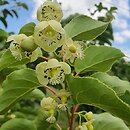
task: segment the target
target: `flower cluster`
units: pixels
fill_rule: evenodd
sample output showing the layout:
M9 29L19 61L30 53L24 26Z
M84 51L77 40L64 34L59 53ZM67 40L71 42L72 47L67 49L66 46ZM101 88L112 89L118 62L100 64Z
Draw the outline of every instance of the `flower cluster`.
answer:
M87 112L85 115L81 114L83 112L79 112L78 114L80 117L81 119L81 116L85 118L84 119L87 121L85 122L82 123L82 125L80 121L80 125L75 128L75 130L93 130L93 127L92 122L94 121L93 117L93 113L91 112Z
M58 101L56 101L56 97L53 98L49 97L45 98L45 96L41 101L41 108L45 111L49 113L49 117L45 120L50 123L54 123L56 120L55 116L55 112L57 108L61 110L66 110L66 105L65 107L67 100L67 98L70 96L69 91L68 93L65 89L61 89L58 94L57 97L59 99L60 99L61 104L58 103Z
M30 58L30 62L36 61L35 60L39 57L37 56L41 55L41 49L35 44L33 36L29 36L28 38L25 34L21 34L17 35L13 35L8 37L7 42L10 42L10 44L9 48L13 56L18 60L20 60L25 57Z

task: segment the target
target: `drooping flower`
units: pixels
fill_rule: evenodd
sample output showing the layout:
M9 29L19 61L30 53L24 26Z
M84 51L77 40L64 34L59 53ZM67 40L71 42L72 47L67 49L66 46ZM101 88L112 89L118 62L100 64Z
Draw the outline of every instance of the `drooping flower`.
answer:
M43 98L41 101L41 108L45 110L46 111L48 111L50 116L45 120L50 123L54 123L56 120L56 118L54 116L55 110L57 106L57 102L52 98L50 97L46 97L48 98Z
M65 42L65 32L63 28L62 28L60 23L54 20L49 20L51 21L43 21L36 25L34 32L34 37L35 43L43 49L48 52L52 52L56 50L58 47L62 46Z
M71 94L64 89L61 89L57 95L60 99L61 103L61 105L60 103L57 107L61 110L65 111L66 109L67 103L67 99L70 95Z
M36 71L39 82L43 85L47 85L49 83L53 85L58 84L61 82L63 82L65 77L65 74L69 74L71 72L71 68L70 67L67 63L63 62L59 62L58 60L54 59L50 59L50 61L49 59L47 63L46 61L44 62L39 63L36 67Z
M40 6L37 11L37 19L40 21L46 21L53 20L60 21L63 16L62 10L61 10L60 6L56 0L52 2L51 0L47 0L44 4L43 2L43 5Z
M31 62L35 61L38 57L38 56L43 55L40 53L42 53L40 48L38 48L40 47L36 48L36 44L35 46L34 43L30 42L32 41L32 36L28 37L27 36L23 34L18 34L20 35L13 35L8 37L7 42L10 42L10 44L9 48L11 52L15 59L20 60L22 60L24 58L28 58L30 59L30 63ZM33 47L34 44L35 47ZM29 48L30 46L30 50ZM23 44L24 43L26 44Z
M69 59L71 62L74 62L74 59L77 58L81 58L81 60L84 56L83 47L79 41L74 41L70 38L66 40L66 45L65 43L62 47L61 54L63 58L63 61L65 61Z
M22 41L27 38L27 36L23 34L18 34L20 35L13 35L8 37L7 42L10 42L10 47L9 48L12 54L17 60L21 60L22 58L22 50L21 46L20 46Z

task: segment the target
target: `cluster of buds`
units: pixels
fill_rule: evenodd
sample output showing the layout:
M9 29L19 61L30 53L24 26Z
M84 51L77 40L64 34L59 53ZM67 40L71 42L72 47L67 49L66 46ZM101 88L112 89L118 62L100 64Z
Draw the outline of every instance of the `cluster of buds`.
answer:
M80 125L75 128L75 130L93 130L94 129L92 124L94 120L93 117L93 113L92 112L88 112L84 115L82 116L85 118L86 122L84 122Z
M69 91L68 93L65 89L61 89L57 95L58 99L60 99L60 102L62 103L58 104L58 103L55 99L57 98L46 97L48 98L43 98L41 101L41 107L43 110L48 112L49 113L49 117L45 120L50 123L54 123L56 120L55 115L54 117L55 113L55 112L57 108L61 110L66 110L66 105L68 96L70 96Z

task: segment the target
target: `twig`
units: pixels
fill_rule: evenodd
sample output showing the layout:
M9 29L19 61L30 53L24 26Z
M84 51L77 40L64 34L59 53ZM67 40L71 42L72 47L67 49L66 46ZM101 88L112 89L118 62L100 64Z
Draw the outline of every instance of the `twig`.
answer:
M42 56L40 56L38 57L48 61L49 59L49 58Z
M56 91L55 91L49 87L47 86L43 86L54 94L57 95Z
M70 121L70 129L68 130L72 130L73 122L75 113L79 107L79 104L77 104L77 105L73 107L72 114Z

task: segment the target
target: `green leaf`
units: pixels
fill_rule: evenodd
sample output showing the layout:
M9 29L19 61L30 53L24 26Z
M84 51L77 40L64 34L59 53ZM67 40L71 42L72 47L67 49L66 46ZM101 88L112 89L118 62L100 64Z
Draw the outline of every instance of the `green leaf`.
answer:
M0 16L0 20L4 25L6 29L7 27L8 26L5 18L1 17Z
M9 10L5 9L2 11L5 19L7 16L7 15L11 15L9 16L13 17L13 15Z
M19 33L22 34L24 34L28 36L33 35L34 31L35 23L33 22L31 22L25 25L21 28Z
M108 25L109 24L104 22L98 21L97 21L89 17L84 15L81 15L71 20L64 28L67 34L70 38L73 38L73 40L88 40L86 41L92 40L99 36L100 35L104 32Z
M28 10L28 6L24 3L18 2L17 3L18 6L22 6L24 9Z
M17 119L12 119L3 124L1 128L0 129L3 130L37 130L35 125L32 121L26 120L28 119L18 118L19 119L15 118Z
M18 18L18 14L15 10L11 10L17 18Z
M93 123L94 129L95 130L129 130L129 129L122 120L109 114L110 113L103 113L101 114L96 114L94 115L94 119L95 119Z
M7 32L0 28L0 41L1 41L7 38L9 35Z
M21 60L20 61L15 59L12 55L9 49L5 51L5 52L0 59L0 71L4 69L4 68L11 67L24 64L28 63L30 60L28 58L24 58Z
M91 76L99 80L110 87L116 92L118 96L120 96L124 95L127 90L130 91L130 83L128 81L124 81L115 76L111 76L106 73L103 73L99 72L94 74Z
M129 103L130 106L130 101L127 99L130 99L130 83L128 81L124 81L115 76L109 76L108 74L104 73L96 73L91 76L99 80L113 89L122 100L128 103Z
M128 123L129 125L130 123L130 106L121 100L113 90L108 86L98 80L91 77L74 77L70 75L70 76L65 77L67 78L67 83L69 88L72 95L73 100L76 105L78 103L82 104L86 104L90 105L95 106L109 112L110 113L122 119Z
M10 3L6 1L0 1L0 6L5 5Z
M24 97L24 99L43 99L41 98L45 97L45 95L42 91L38 89L34 89L34 90Z
M91 46L87 48L86 47L85 53L84 51L85 55L83 59L77 58L75 62L75 71L78 73L83 73L87 71L98 71L105 72L111 69L111 67L115 61L124 56L125 56L120 50L112 47L104 46Z
M2 85L3 87L3 92L1 96L0 97L0 114L2 114L6 112L16 103L28 93L31 92L31 91L41 85L40 84L38 81L34 70L28 69L21 69L23 70L18 70L13 72L9 75L8 75L6 79L3 83Z

